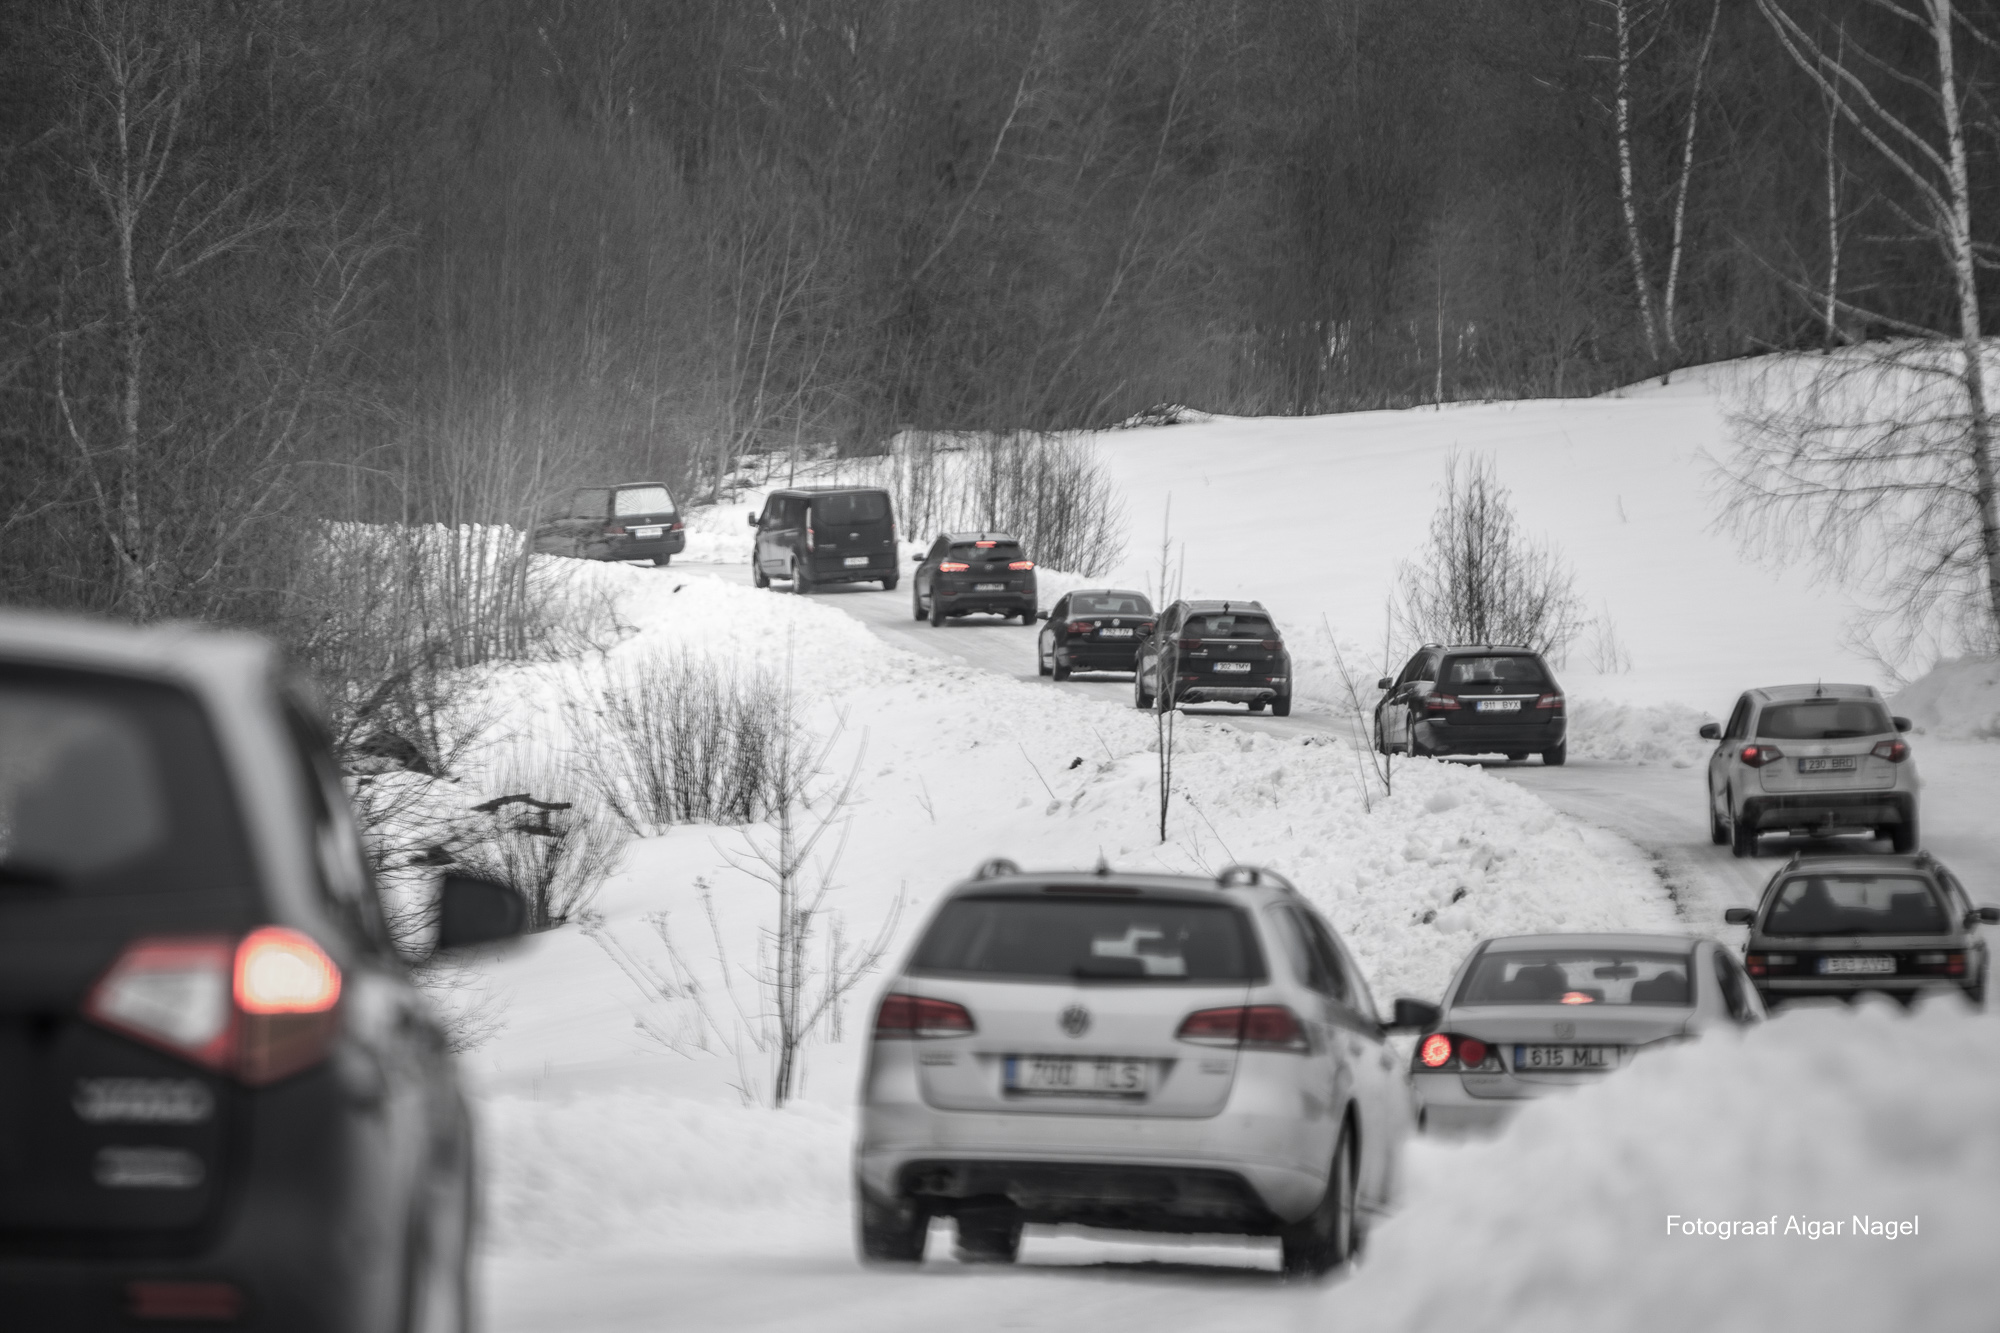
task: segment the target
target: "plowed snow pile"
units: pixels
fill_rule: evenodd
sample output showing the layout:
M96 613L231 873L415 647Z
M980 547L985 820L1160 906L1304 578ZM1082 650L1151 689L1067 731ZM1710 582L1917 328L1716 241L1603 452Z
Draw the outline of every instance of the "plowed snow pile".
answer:
M1462 1147L1420 1143L1408 1157L1406 1208L1377 1231L1354 1280L1328 1294L1329 1327L1518 1330L1528 1333L1681 1333L1685 1330L1987 1330L1996 1326L1990 1271L2000 1226L2000 1021L1949 1002L1911 1017L1888 1005L1795 1011L1740 1038L1725 1036L1658 1053L1577 1096L1531 1105L1501 1140Z
M1993 740L2000 737L2000 659L1967 657L1941 663L1893 697L1894 710L1912 720L1919 734L1951 739Z

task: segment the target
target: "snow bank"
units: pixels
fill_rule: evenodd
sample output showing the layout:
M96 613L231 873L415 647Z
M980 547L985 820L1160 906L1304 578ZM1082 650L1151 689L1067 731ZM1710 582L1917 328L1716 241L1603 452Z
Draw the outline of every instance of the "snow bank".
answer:
M1982 657L1964 657L1940 663L1893 697L1892 711L1911 719L1918 733L1950 739L2000 740L2000 660Z
M1408 1158L1406 1207L1377 1231L1355 1279L1327 1294L1328 1315L1368 1328L1530 1330L1534 1333L1793 1329L1992 1329L1991 1248L2000 1220L2000 1023L1952 1002L1909 1016L1887 1005L1795 1011L1740 1038L1725 1034L1659 1053L1573 1097L1531 1104L1501 1139L1461 1146L1420 1143ZM1773 1221L1777 1235L1706 1235L1705 1224ZM1917 1227L1914 1236L1855 1235L1854 1217ZM1669 1230L1669 1217L1696 1224L1697 1235ZM1806 1222L1839 1227L1810 1240Z
M1702 723L1719 720L1711 714L1680 704L1629 704L1572 695L1568 697L1568 753L1573 758L1684 768L1704 765L1716 744L1698 736Z

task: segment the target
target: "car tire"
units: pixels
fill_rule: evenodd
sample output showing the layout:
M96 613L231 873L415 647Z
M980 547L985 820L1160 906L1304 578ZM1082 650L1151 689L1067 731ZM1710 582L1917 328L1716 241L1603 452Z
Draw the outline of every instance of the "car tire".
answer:
M1349 1128L1344 1125L1337 1142L1325 1194L1315 1209L1304 1218L1281 1229L1282 1271L1288 1276L1319 1277L1342 1266L1354 1252L1357 1216L1356 1175Z
M1017 1260L1022 1232L1022 1223L1018 1214L1009 1209L967 1209L959 1214L956 1220L955 1254L962 1262L1011 1264Z
M899 585L899 577L892 575L881 580L883 591L893 593Z
M1135 667L1133 679L1134 687L1134 705L1136 709L1147 710L1154 708L1155 701L1154 696L1145 690L1143 673L1142 669Z
M1892 849L1897 854L1908 854L1917 851L1920 845L1920 832L1916 810L1910 809L1902 823L1892 827L1890 836Z
M1271 707L1272 715L1276 717L1288 717L1291 711L1291 700L1288 695L1272 700Z
M671 561L671 554L659 555L652 557L652 563L654 567L664 567L669 565Z
M1052 678L1058 682L1067 681L1072 673L1072 669L1057 659L1051 669Z
M1543 763L1547 766L1563 766L1566 762L1566 740L1553 747L1542 752Z
M1381 717L1379 711L1373 716L1374 747L1377 753L1387 756L1393 752L1384 737Z
M922 1262L927 1241L930 1217L926 1208L910 1199L886 1201L877 1198L857 1181L855 1188L855 1220L858 1257L866 1264L913 1264Z
M926 612L922 600L913 583L912 596L912 609L913 619L920 622L926 619Z
M1038 676L1049 677L1054 674L1053 653L1044 654L1038 643L1037 652L1037 662Z
M809 575L794 565L792 572L791 591L796 595L804 596L813 593L813 581Z
M1030 608L1020 612L1019 617L1023 625L1031 627L1037 623L1039 617L1034 609Z
M1431 757L1432 752L1419 741L1417 729L1417 724L1414 718L1410 721L1408 736L1405 746L1405 752L1410 758Z
M1758 852L1758 835L1754 815L1746 821L1745 816L1750 814L1748 809L1737 810L1732 793L1730 808L1729 830L1732 855L1738 858L1754 859Z
M1982 968L1980 976L1973 984L1966 987L1965 994L1970 1003L1977 1009L1983 1010L1985 1006L1987 974L1987 969Z
M929 623L934 627L941 627L945 624L946 616L941 601L934 593L930 601L928 612Z
M770 585L770 580L760 564L753 559L753 586L759 589L768 589Z
M1712 793L1709 800L1709 805L1711 840L1714 845L1722 846L1730 844L1730 830L1716 809Z

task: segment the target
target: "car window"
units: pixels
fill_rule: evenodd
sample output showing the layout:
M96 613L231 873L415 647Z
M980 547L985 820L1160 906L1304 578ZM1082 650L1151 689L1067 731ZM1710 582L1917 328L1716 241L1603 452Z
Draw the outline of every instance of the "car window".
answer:
M675 506L667 489L663 486L624 487L617 491L614 500L614 515L620 517L674 512Z
M345 790L330 759L320 728L293 703L286 701L285 720L302 783L313 840L314 863L321 892L333 916L351 942L364 949L387 954L389 942L386 920L375 884L366 863Z
M947 903L922 939L909 965L912 972L942 975L992 975L1069 984L1079 980L1166 983L1248 981L1262 976L1261 956L1241 910L1225 904L1140 897L1099 897L1081 891L1074 895L962 897Z
M1951 922L1938 893L1926 878L1912 875L1810 874L1791 877L1778 887L1762 927L1765 934L1785 936L1816 936L1857 934L1934 934L1948 932Z
M1056 603L1050 614L1051 621L1058 622L1066 620L1069 614L1070 598L1064 597Z
M1396 679L1396 684L1404 684L1422 678L1423 667L1428 658L1428 653L1420 651L1409 660Z
M609 493L607 489L587 488L575 491L572 516L582 518L602 518L606 516L609 502Z
M1417 679L1424 682L1433 682L1437 679L1439 664L1439 655L1435 653L1428 653L1419 667Z
M1875 700L1814 699L1792 702L1766 704L1757 722L1758 739L1775 740L1829 740L1859 737L1893 732L1893 725L1883 705Z
M1306 936L1322 981L1314 988L1343 1003L1350 1003L1350 993L1345 970L1339 950L1335 947L1325 926L1318 918L1309 912L1294 908L1292 912Z
M194 699L170 687L85 673L0 670L0 903L14 891L75 896L249 890L254 880L241 822L208 722Z
M1755 1014L1746 996L1747 982L1735 963L1722 950L1715 950L1712 954L1715 977L1732 1020L1742 1025L1755 1021Z
M1734 740L1747 738L1751 708L1751 699L1746 695L1739 700L1730 718L1724 733L1724 739Z
M949 546L948 540L941 536L935 540L926 556L926 560L935 561L941 559Z
M1277 637L1277 633L1268 616L1256 614L1226 613L1208 613L1189 617L1186 628L1189 634L1199 638L1262 640Z
M1073 613L1081 615L1149 616L1153 613L1150 604L1144 597L1133 594L1084 592L1075 594L1071 604Z
M1488 654L1475 656L1456 656L1446 660L1441 684L1451 687L1488 685L1540 690L1547 682L1547 675L1538 659L1529 654Z
M887 521L890 516L890 504L887 494L877 491L857 491L815 496L809 501L815 524L839 525Z
M1265 916L1285 958L1288 971L1294 980L1314 990L1325 990L1328 980L1318 965L1315 952L1309 947L1303 928L1288 906L1271 906L1266 909Z
M1380 1020L1364 975L1338 935L1323 925L1329 941L1337 952L1347 984L1346 1004L1368 1024L1377 1024Z
M1655 1005L1689 1008L1693 1003L1690 983L1690 953L1615 950L1523 949L1485 952L1469 973L1455 1002L1459 1005L1555 1005L1579 1007L1589 1005Z

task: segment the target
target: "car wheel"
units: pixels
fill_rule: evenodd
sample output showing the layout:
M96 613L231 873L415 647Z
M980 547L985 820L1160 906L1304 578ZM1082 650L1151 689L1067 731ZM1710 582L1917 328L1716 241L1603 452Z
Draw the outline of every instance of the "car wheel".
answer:
M1911 809L1901 824L1894 826L1891 831L1891 840L1892 850L1899 854L1908 854L1916 851L1920 844L1919 828L1916 811Z
M976 1263L1014 1263L1017 1257L1022 1233L1022 1221L1011 1209L968 1209L958 1214L955 1252L960 1261Z
M930 1220L928 1210L911 1199L884 1201L874 1196L857 1181L855 1187L856 1208L855 1212L857 1249L863 1263L921 1263L926 1245Z
M933 592L928 609L929 623L934 627L941 627L945 624L946 616L940 599Z
M1133 680L1134 684L1134 705L1136 709L1147 710L1154 708L1154 696L1147 692L1144 685L1143 668L1135 668Z
M1038 643L1037 654L1037 660L1038 674L1043 677L1048 677L1052 675L1055 669L1053 664L1054 658L1052 652L1044 652Z
M753 559L753 586L760 589L768 589L770 585L770 580L760 564Z
M1542 752L1543 763L1548 766L1563 766L1566 762L1566 740L1553 747Z
M1273 700L1271 706L1271 713L1277 717L1288 717L1291 711L1291 699L1288 695Z
M1054 662L1051 671L1054 680L1059 682L1069 680L1073 670L1058 658Z
M1383 734L1382 720L1378 710L1373 716L1374 748L1380 755L1389 755L1392 751Z
M914 620L919 621L926 619L926 612L921 598L917 591L916 587L913 583L912 598L912 611Z
M652 557L652 564L656 567L664 567L669 565L671 560L671 554L659 555Z
M813 590L813 583L809 574L794 565L792 572L791 590L794 594L803 596L811 594Z
M1281 1229L1282 1271L1291 1276L1320 1276L1341 1266L1353 1254L1357 1211L1355 1174L1349 1129L1343 1126L1334 1154L1325 1195L1311 1214Z
M1730 842L1732 853L1737 858L1755 858L1758 850L1758 837L1754 816L1746 820L1745 816L1751 814L1747 808L1740 810L1736 807L1732 793L1730 804Z
M1710 827L1712 844L1720 846L1730 844L1730 835L1728 827L1716 809L1712 792L1709 801Z
M1409 724L1408 737L1405 744L1405 752L1410 758L1431 757L1431 751L1419 741L1416 721L1413 717Z
M1033 608L1023 610L1019 614L1019 618L1024 626L1032 626L1036 624L1038 619L1037 613Z
M883 591L888 592L894 592L899 585L899 577L893 575L885 578L881 581Z
M1966 987L1965 994L1972 1005L1976 1008L1984 1010L1985 1004L1987 973L1983 967L1980 975L1974 983Z

